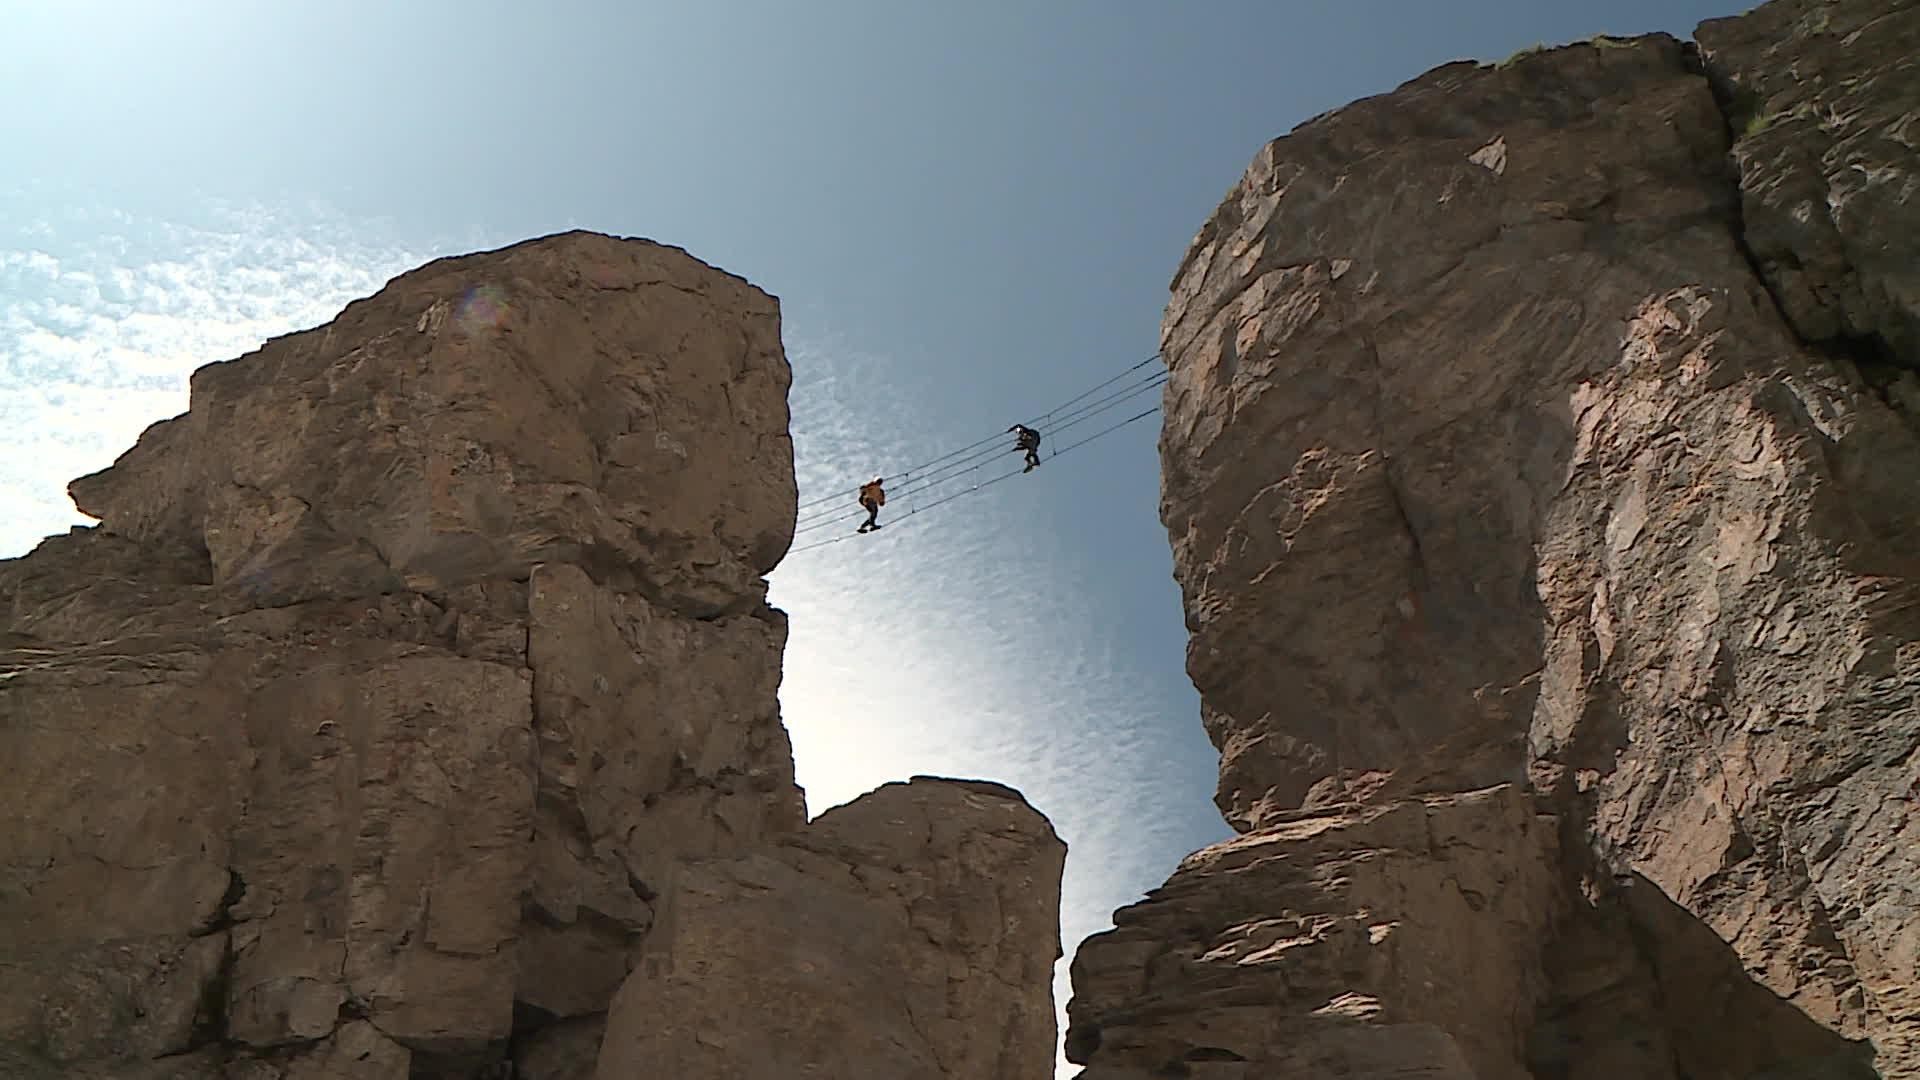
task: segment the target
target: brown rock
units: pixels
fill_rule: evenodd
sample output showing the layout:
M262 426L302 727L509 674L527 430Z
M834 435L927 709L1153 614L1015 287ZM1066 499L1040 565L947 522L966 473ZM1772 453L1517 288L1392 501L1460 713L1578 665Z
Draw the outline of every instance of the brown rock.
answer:
M591 1080L594 1074L605 1027L605 1017L601 1016L577 1018L546 1026L530 1037L515 1051L513 1080Z
M1044 819L1010 789L986 783L916 778L912 783L888 785L828 812L772 849L729 859L698 861L681 867L645 959L615 999L599 1061L600 1080L653 1075L737 1080L872 1076L965 1080L1045 1080L1053 1075L1055 1032L1049 974L1058 949L1058 890L1065 849ZM663 1022L661 1018L698 1017L700 1022Z
M575 562L691 615L749 610L765 596L760 579L790 543L795 496L777 308L771 297L672 248L573 232L483 255L439 260L394 279L378 296L351 304L328 326L275 339L253 354L195 372L189 413L155 425L111 469L73 482L74 501L109 531L164 551L204 553L213 582L264 603L405 589L433 591L495 577L523 579L536 562Z
M1163 441L1163 506L1193 632L1188 661L1223 759L1219 803L1236 826L1256 827L1272 812L1336 801L1391 775L1399 788L1473 788L1522 779L1541 648L1533 533L1565 478L1573 390L1620 359L1619 330L1654 289L1711 272L1743 288L1726 302L1750 304L1751 276L1729 230L1731 191L1722 170L1723 123L1704 80L1688 72L1677 42L1654 38L1625 48L1567 48L1500 71L1458 63L1313 122L1265 149L1195 242L1176 281L1164 332L1171 370ZM1498 142L1500 172L1473 159Z
M640 919L630 911L637 878L643 893L682 855L706 856L758 843L769 833L800 828L806 809L792 780L791 747L775 706L786 627L784 614L764 607L746 615L695 621L677 617L640 596L599 586L577 566L539 568L531 589L529 646L540 727L542 788L556 795L541 825L555 832L549 855L569 853L568 832L581 833L593 849L625 852L620 865L556 876L554 884L609 878L622 899L597 908L591 896L537 894L535 900L556 918L569 922L583 904L611 917ZM635 834L650 837L647 844L632 843Z
M1912 91L1911 4L1779 2L1701 30L1724 99L1860 109L1807 141L1769 127L1737 143L1695 53L1665 37L1574 45L1490 68L1457 63L1308 123L1265 148L1195 240L1175 279L1164 327L1163 507L1192 636L1188 663L1222 762L1218 803L1244 838L1195 856L1164 889L1081 952L1067 1048L1093 1077L1309 1075L1836 1077L1920 1075L1917 848L1905 838L1920 773L1920 442L1889 368L1910 367L1915 229L1899 227L1919 161L1894 129ZM1460 854L1358 829L1418 805L1439 822L1479 790L1505 791L1517 808L1485 825L1497 903L1443 904ZM1328 931L1400 910L1379 895L1424 899L1430 922L1398 929L1395 964ZM1421 969L1459 971L1475 1009L1453 1012L1416 976ZM1330 852L1301 839L1324 831L1343 840ZM1807 198L1833 207L1830 219L1798 213Z
M228 1020L230 1037L261 1047L320 1037L332 1031L343 1008L363 1012L389 1035L417 1048L491 1041L511 1031L514 994L512 945L521 919L521 894L529 881L533 721L524 671L459 659L422 657L369 665L343 681L335 670L278 680L246 712L279 720L255 748L255 786L234 843L244 891L230 914L236 922Z
M555 1019L604 1013L652 919L653 880L679 854L727 854L804 820L775 697L785 618L764 606L762 573L786 547L795 512L776 306L771 298L678 252L643 242L574 233L423 267L348 308L337 321L195 374L191 411L156 426L112 469L74 483L79 503L105 519L0 567L0 748L17 792L0 815L0 1059L24 1074L170 1076L190 1060L266 1077L471 1076Z
M1550 869L1553 823L1536 821L1524 791L1503 787L1320 814L1307 813L1190 855L1163 888L1115 915L1116 928L1088 939L1075 956L1067 1051L1072 1060L1091 1064L1083 1080L1156 1076L1229 1077L1410 1076L1492 1080L1530 1076L1520 1065L1533 999L1545 989L1537 941L1548 930L1556 882Z
M1882 364L1911 373L1920 366L1920 268L1915 259L1914 237L1920 236L1920 201L1916 201L1915 143L1920 137L1920 5L1907 0L1778 0L1741 17L1706 21L1696 32L1710 73L1726 101L1740 176L1744 237L1774 297L1801 337L1810 341L1872 340ZM1920 400L1907 406L1920 419Z
M106 944L79 952L64 943L37 947L9 943L6 962L0 965L0 978L8 987L33 987L32 996L10 989L0 1000L0 1030L26 1033L30 1042L39 1047L44 1064L65 1066L119 1055L158 1059L186 1051L217 1017L217 1004L206 1001L206 988L217 983L228 946L225 933L213 933L173 943Z
M370 1023L360 1021L342 1024L315 1052L293 1059L280 1073L281 1080L405 1080L410 1074L410 1053L383 1035Z

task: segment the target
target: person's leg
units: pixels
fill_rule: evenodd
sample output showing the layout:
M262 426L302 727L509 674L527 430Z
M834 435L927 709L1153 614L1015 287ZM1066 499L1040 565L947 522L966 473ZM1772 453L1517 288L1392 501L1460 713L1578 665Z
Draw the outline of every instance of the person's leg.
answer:
M869 517L862 525L859 531L865 532L878 527L877 518L879 507L877 502L870 500L863 500L863 505L869 510Z

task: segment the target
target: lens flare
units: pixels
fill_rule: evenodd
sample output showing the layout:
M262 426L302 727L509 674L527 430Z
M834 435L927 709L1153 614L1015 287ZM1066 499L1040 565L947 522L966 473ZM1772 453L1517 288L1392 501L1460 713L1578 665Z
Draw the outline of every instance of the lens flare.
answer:
M496 285L482 285L471 289L461 301L456 317L457 325L467 334L474 334L484 330L496 330L504 326L510 311L505 291Z

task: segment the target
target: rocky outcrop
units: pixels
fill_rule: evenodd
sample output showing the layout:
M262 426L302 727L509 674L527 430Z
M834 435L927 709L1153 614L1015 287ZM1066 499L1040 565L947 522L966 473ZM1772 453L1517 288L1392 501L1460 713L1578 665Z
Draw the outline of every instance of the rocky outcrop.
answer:
M108 532L154 549L198 555L212 584L262 605L406 589L425 594L499 576L519 579L542 562L572 562L659 605L700 617L751 610L766 594L761 578L790 544L794 486L777 307L771 296L672 249L573 234L565 239L518 246L490 259L444 259L397 278L375 297L351 304L328 326L276 339L257 353L194 372L190 412L155 425L110 469L72 483L73 500Z
M1548 862L1555 837L1512 784L1486 790L1286 816L1266 828L1195 853L1146 901L1115 913L1116 929L1090 942L1075 961L1075 1023L1065 1047L1071 1059L1096 1063L1088 1076L1422 1076L1466 1078L1516 1076L1509 1050L1526 1036L1527 1016L1510 1008L1488 1007L1540 982L1537 937L1545 931L1555 879ZM1115 1003L1087 1023L1086 1002Z
M1740 173L1742 237L1782 312L1802 341L1846 347L1869 381L1894 392L1909 414L1920 416L1920 384L1914 373L1914 357L1920 354L1920 269L1913 257L1912 237L1920 234L1920 205L1912 163L1920 131L1920 12L1913 3L1884 1L1877 3L1773 3L1742 17L1705 22L1695 35L1737 138L1732 151Z
M1192 244L1166 312L1163 508L1191 633L1189 665L1221 763L1218 804L1243 837L1203 852L1078 952L1067 1050L1089 1080L1163 1076L1715 1077L1920 1075L1914 807L1920 754L1920 442L1899 387L1916 366L1913 214L1912 42L1920 5L1782 0L1701 30L1702 50L1662 37L1598 40L1490 66L1455 64L1307 123L1265 148ZM1840 112L1815 139L1742 117L1797 109Z
M649 1075L777 1080L800 1076L1049 1080L1054 1071L1055 1033L1049 987L1053 962L1059 955L1057 890L1066 851L1047 822L1011 790L996 785L917 778L910 784L891 784L826 814L776 847L748 855L691 863L680 870L645 959L613 1004L598 1075L603 1080ZM662 1017L701 1017L699 1025L659 1023Z
M734 856L835 830L808 827L776 698L786 617L766 604L764 577L792 539L795 496L777 302L673 248L577 232L426 265L328 323L195 373L189 413L155 425L109 470L74 482L75 502L102 521L0 565L0 746L15 792L0 811L0 1073L10 1076L311 1078L515 1076L580 1080L594 1070L609 1007L655 936L681 861ZM980 979L979 1007L1053 1027L1045 972L1017 986ZM919 942L915 963L1002 965L1002 940ZM1029 839L1034 903L1057 899L1059 869L1043 836ZM997 850L1004 823L976 813L952 844ZM931 919L995 898L961 890L927 902ZM759 893L745 885L711 903L757 911ZM932 880L944 867L906 863L896 872Z

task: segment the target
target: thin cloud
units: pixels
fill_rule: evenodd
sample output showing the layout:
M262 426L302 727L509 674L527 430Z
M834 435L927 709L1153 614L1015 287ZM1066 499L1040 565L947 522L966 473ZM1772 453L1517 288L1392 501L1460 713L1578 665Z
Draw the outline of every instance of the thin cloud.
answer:
M64 492L68 480L108 466L150 423L185 411L189 373L205 364L241 355L274 336L324 323L349 301L377 290L387 279L428 257L395 245L366 242L338 218L322 214L290 215L259 206L211 203L201 224L145 219L112 207L72 203L53 215L30 212L52 201L40 193L18 189L0 193L0 334L0 424L6 429L6 453L0 457L0 557L24 553L43 537L86 522Z

